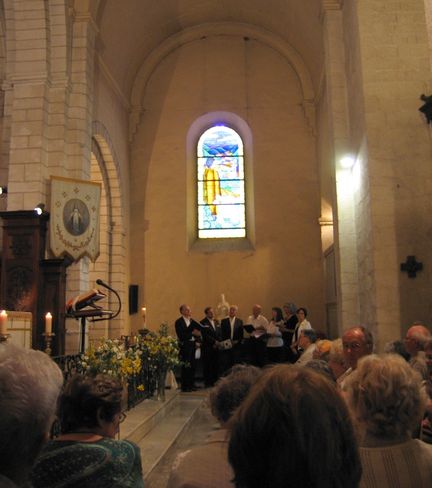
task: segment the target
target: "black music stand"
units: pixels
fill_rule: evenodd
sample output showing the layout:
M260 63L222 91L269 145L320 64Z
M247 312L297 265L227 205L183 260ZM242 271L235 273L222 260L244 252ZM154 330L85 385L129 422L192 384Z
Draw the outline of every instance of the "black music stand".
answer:
M115 312L107 310L103 310L102 307L97 306L94 302L106 297L106 294L97 289L92 290L86 294L76 297L68 302L67 307L67 312L66 317L71 318L80 319L80 329L81 333L80 350L81 355L85 352L85 343L86 319L91 319L92 322L111 319L116 317L121 312L121 300L118 293L108 285L101 280L97 280L96 283L106 288L114 293L118 301L118 310Z
M100 307L95 308L80 310L71 312L65 316L71 318L80 319L80 331L81 335L80 346L80 352L82 355L85 351L85 343L86 323L86 319L89 318L93 319L93 321L98 320L107 320L113 317L113 311L104 310Z

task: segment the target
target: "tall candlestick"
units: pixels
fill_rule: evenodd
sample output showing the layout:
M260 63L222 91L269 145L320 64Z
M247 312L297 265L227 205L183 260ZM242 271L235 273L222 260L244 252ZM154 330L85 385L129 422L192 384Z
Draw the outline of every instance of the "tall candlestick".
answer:
M2 310L0 313L0 335L7 335L7 326L8 316L5 310Z
M52 332L52 316L50 312L48 312L45 317L45 333L47 334L51 334Z

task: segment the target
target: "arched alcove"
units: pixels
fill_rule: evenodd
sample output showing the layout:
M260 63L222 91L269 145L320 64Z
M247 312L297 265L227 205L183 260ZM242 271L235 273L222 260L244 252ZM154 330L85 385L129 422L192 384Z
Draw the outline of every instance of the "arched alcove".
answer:
M108 326L106 322L100 322L95 330L94 335L99 337L103 335L115 338L125 333L124 326L126 311L126 273L125 250L124 207L121 186L121 177L116 156L106 129L100 122L96 121L93 125L91 171L91 179L102 184L100 216L100 254L97 260L89 266L89 273L90 284L94 284L97 279L101 279L118 292L121 298L123 307L119 316L109 322ZM117 310L117 300L113 293L109 293L109 301L105 306L113 311Z

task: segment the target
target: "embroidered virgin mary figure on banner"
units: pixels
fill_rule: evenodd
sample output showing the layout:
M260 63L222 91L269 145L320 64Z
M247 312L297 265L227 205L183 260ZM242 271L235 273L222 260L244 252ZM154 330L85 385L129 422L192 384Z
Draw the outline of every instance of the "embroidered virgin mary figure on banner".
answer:
M50 229L50 246L53 253L57 258L66 254L76 261L86 255L94 262L99 254L99 220L101 187L101 183L51 176L51 206Z

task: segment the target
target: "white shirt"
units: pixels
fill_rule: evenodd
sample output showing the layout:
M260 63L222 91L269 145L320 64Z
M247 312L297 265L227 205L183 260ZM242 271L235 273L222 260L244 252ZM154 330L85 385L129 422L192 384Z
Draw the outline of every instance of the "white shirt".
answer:
M185 322L187 327L191 326L190 325L191 319L188 317L182 315L183 318Z
M282 333L279 329L278 325L283 325L283 321L277 322L273 322L275 321L271 320L266 328L267 332L270 336L268 339L267 343L267 347L282 347L283 345Z
M299 366L303 366L305 365L312 360L313 360L313 353L316 349L316 344L314 343L308 346L306 350L302 353L300 357L295 363L295 365Z
M246 324L251 324L254 328L255 330L260 329L264 329L266 332L268 325L268 321L263 315L259 315L255 319L255 315L250 315L252 316L249 316L247 321ZM245 330L246 334L246 337L248 337L252 334L248 334Z
M312 329L312 327L310 323L305 319L301 323L297 323L293 334L291 344L293 344L297 341L300 336L302 330L308 329Z
M432 486L432 445L427 444L417 439L411 439L406 442L394 445L379 447L366 447L360 446L359 450L363 471L362 478L360 482L360 488L392 488L396 487L411 488L424 488Z
M183 315L182 316L185 322L187 327L189 328L191 322L191 318L189 317L187 317ZM194 343L195 339L195 338L192 334L192 336L189 340L189 341L193 341Z
M229 318L230 324L230 330L231 328L230 336L231 340L233 340L234 330L234 328L236 317Z

